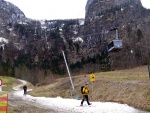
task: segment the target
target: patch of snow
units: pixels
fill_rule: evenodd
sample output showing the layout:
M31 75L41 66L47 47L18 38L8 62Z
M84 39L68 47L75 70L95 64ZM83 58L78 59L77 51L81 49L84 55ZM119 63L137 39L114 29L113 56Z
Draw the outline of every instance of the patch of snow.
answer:
M40 27L43 29L44 29L48 28L45 26Z
M65 24L61 24L61 27L64 27Z
M79 24L82 25L84 25L84 20L79 20Z
M49 106L51 108L58 109L62 109L68 111L79 113L138 113L138 110L134 109L136 108L131 107L126 104L122 104L111 102L92 102L92 106L90 108L86 103L85 101L83 106L86 106L84 107L77 107L80 106L81 100L78 100L66 98L57 97L57 98L40 97L34 97L29 95L23 96L23 90L21 91L17 91L17 92L13 94L22 98L22 99L26 101L35 102L45 106Z
M83 39L80 37L76 37L78 38L73 39L73 42L82 42L83 44Z
M17 36L14 32L13 35L13 36Z
M7 43L8 43L8 39L1 37L0 38L0 42Z
M62 28L59 28L59 31L63 31Z
M79 33L77 31L73 31L74 35L75 34Z
M2 46L3 50L5 45L3 44L1 45L0 46L1 48Z
M1 30L1 33L4 33L4 30Z
M12 31L14 29L12 28L8 28L9 31Z
M20 22L17 23L27 25L27 23L25 22L18 21Z

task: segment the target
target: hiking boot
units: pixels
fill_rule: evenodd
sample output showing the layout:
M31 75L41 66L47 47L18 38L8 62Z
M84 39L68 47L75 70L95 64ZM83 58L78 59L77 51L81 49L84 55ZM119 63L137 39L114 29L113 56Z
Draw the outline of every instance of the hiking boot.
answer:
M83 106L83 104L79 105L82 106Z
M91 105L92 105L92 103L88 104Z

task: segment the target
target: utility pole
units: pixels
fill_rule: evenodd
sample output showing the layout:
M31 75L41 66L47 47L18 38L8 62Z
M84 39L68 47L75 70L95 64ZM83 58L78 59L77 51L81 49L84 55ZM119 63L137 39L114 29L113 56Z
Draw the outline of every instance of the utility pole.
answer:
M64 52L65 51L62 51L64 59L68 73L70 80L72 88L72 90L75 92L76 96L77 94L76 99L79 99L79 96L76 90L75 90L73 82L71 76L68 65L66 59ZM72 98L72 95L71 96Z
M73 91L74 89L74 85L72 81L72 80L68 66L64 52L65 51L62 51L64 59L68 73L72 87Z

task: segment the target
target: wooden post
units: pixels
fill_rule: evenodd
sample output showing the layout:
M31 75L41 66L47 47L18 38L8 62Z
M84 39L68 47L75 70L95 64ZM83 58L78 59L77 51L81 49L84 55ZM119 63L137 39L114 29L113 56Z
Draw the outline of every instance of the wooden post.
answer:
M150 80L150 66L148 64L148 66L149 78Z
M93 100L93 84L95 83L93 83L95 80L95 74L92 73L90 76L90 80L92 83L92 94L91 98L92 96L91 100Z

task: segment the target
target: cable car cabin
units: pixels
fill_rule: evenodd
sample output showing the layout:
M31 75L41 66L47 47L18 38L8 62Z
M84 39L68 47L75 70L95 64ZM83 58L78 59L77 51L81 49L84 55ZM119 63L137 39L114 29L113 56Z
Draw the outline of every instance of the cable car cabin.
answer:
M108 45L108 52L117 52L123 48L122 44L122 40L114 40L109 44Z

